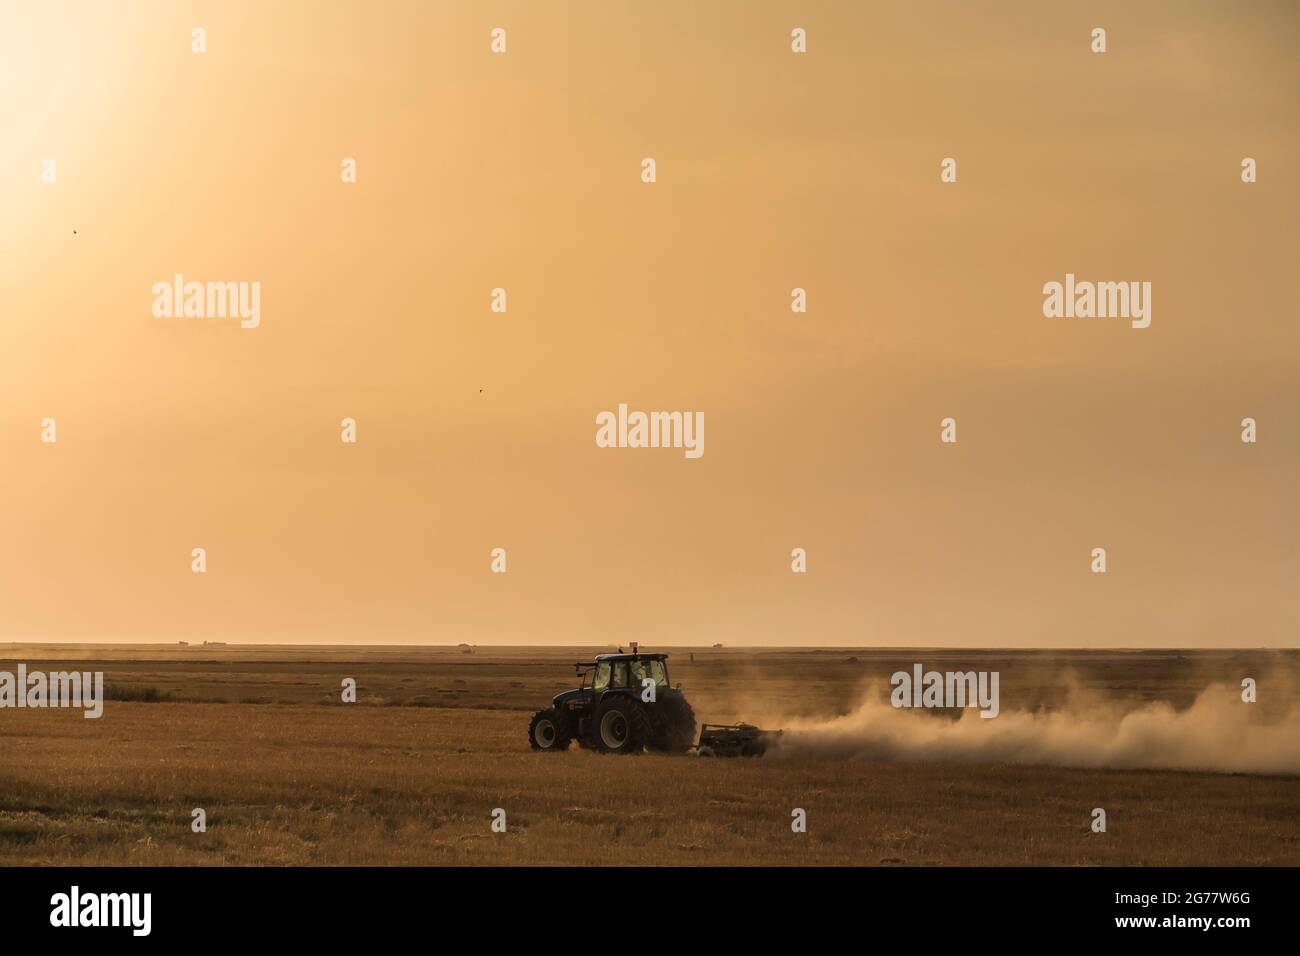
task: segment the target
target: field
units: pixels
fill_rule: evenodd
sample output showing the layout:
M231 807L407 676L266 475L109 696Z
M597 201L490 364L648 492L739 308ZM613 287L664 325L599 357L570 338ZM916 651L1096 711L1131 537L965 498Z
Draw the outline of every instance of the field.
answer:
M1240 773L1055 765L1013 757L883 758L838 747L793 749L758 760L652 755L613 757L574 748L563 754L533 754L525 741L529 716L574 681L571 661L591 658L592 648L169 646L0 645L0 669L103 670L109 696L102 719L87 720L79 710L0 710L0 864L256 865L411 864L960 865L1300 865L1300 774L1289 772ZM1066 652L671 648L671 679L682 684L702 721L814 726L855 711L870 684L919 662L938 669L999 670L1004 717L1011 710L1068 711L1071 691L1130 709L1162 700L1183 711L1215 681L1235 687L1243 674L1262 678L1259 709L1263 721L1286 720L1295 708L1294 691L1265 693L1300 674L1300 652ZM929 733L953 715L893 712ZM340 702L341 681L356 678L358 703ZM1107 832L1091 832L1093 807L1107 810ZM793 808L807 811L807 833L791 830ZM206 810L207 832L191 831L192 809ZM490 829L495 808L506 810L506 833ZM1206 726L1206 747L1223 738Z

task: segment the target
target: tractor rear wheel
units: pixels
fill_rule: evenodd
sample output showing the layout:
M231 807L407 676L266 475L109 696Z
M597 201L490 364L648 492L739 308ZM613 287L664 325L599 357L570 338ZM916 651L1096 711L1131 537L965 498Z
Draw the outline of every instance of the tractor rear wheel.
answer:
M536 751L562 751L567 749L572 739L572 732L566 715L552 707L537 712L532 719L529 730L529 746Z
M604 752L622 754L639 753L644 747L650 732L649 720L639 703L626 696L618 696L603 702L597 707L594 716L594 741L597 749Z
M658 692L656 702L646 705L651 709L653 731L648 741L649 749L671 753L686 753L695 742L696 722L693 708L681 692L670 687Z

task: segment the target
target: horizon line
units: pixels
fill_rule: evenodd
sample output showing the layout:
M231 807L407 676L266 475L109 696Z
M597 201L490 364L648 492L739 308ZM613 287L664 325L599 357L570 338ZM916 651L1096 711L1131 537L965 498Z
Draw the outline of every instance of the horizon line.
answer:
M637 642L639 649L652 647L713 650L717 649L841 650L953 650L961 651L1012 650L1026 651L1193 650L1242 651L1300 650L1300 645L1263 645L1240 647L1217 645L1171 645L1125 644L1089 646L901 644L812 644L808 645L731 643L727 644L663 643L649 644ZM346 642L316 643L301 641L277 642L195 641L134 641L52 639L0 641L0 647L53 645L119 647L289 647L387 649L451 648L463 647L513 649L597 648L630 646L632 642L523 644L503 643L474 644L469 642L433 643L363 644Z

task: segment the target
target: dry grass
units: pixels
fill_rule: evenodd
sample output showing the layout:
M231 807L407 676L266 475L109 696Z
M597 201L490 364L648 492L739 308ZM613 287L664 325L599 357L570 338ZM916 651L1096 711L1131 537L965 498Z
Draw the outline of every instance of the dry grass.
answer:
M1241 775L819 760L709 760L651 755L620 759L581 751L537 756L525 744L528 715L572 679L563 663L593 652L523 650L211 648L159 649L119 649L84 668L105 669L107 684L172 696L173 701L110 700L101 720L85 720L78 711L0 711L0 863L189 864L941 864L1179 865L1300 864L1300 778ZM682 650L669 665L709 721L774 713L834 714L849 707L864 677L913 659L943 664L938 652L784 652L757 655L697 650L693 667ZM1243 661L1240 655L1109 654L1068 662L1084 682L1127 696L1188 701L1206 677L1236 667L1295 666L1295 655ZM1053 700L1064 662L1059 655L988 654L1015 692ZM0 648L0 655L40 669L57 654L52 648ZM343 676L356 676L363 696L357 706L335 704ZM809 833L796 836L788 825L794 806L808 810ZM1089 810L1106 806L1110 832L1091 834ZM496 806L507 810L508 833L491 833L489 815ZM209 832L190 832L193 807L207 809Z

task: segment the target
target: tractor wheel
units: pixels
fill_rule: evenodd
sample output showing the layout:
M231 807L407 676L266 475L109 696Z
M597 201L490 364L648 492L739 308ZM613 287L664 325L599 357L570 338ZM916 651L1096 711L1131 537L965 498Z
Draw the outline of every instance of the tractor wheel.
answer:
M529 746L536 751L562 751L567 749L572 739L572 733L566 716L552 707L536 713L532 719L529 730Z
M669 688L658 692L656 703L647 704L653 718L653 731L648 741L649 749L671 753L686 753L695 742L696 722L693 708L680 691Z
M622 754L639 753L644 747L650 732L649 720L640 704L629 697L619 696L608 700L597 707L594 716L594 741L597 749L604 752Z

